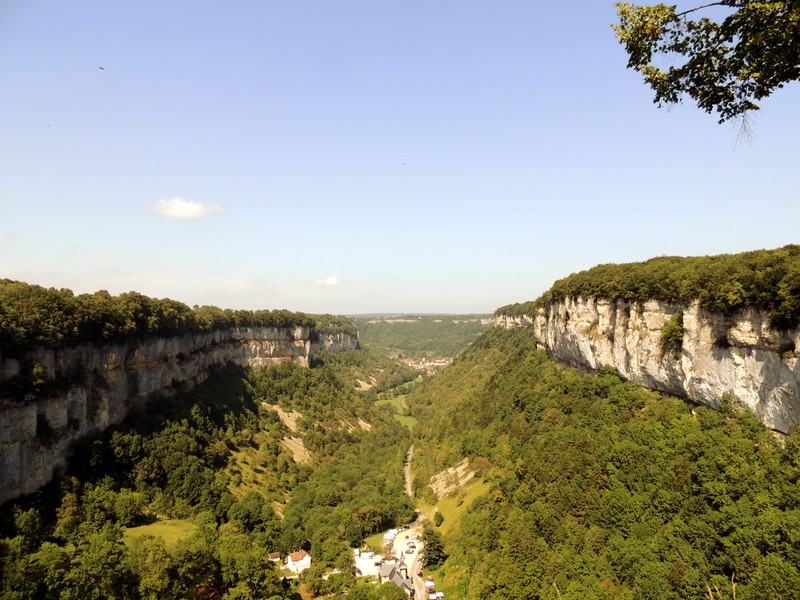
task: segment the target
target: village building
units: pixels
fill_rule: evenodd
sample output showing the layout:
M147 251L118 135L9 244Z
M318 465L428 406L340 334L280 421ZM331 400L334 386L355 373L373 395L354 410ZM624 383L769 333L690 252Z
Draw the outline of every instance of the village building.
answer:
M382 564L379 571L379 579L381 583L392 582L405 592L409 596L413 597L414 591L412 580L408 576L407 566L403 563L399 564L393 560Z
M286 568L292 572L299 573L310 567L311 563L311 555L302 549L293 553L292 553L287 557Z

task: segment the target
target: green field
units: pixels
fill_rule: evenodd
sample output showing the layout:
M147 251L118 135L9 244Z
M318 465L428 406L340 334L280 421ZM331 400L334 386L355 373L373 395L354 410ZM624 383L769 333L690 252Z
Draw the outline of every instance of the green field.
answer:
M162 538L168 547L176 544L180 541L192 535L197 529L197 525L185 520L176 519L170 520L158 521L154 523L137 527L128 528L124 531L123 540L127 541L137 537L147 536L158 537Z
M383 536L385 532L380 532L368 537L364 540L364 544L372 551L378 553L383 553L385 548L385 542Z
M396 396L398 397L380 399L375 402L378 405L387 405L392 406L395 412L401 414L405 414L406 409L403 405L402 401L405 396Z
M436 505L436 509L441 513L444 518L440 530L444 538L447 539L458 534L460 529L461 518L467 511L474 500L480 497L488 495L491 485L483 481L477 481L476 478L467 483L462 489L454 494L449 495L439 500Z
M381 394L382 399L377 400L374 404L391 406L394 411L394 418L410 430L416 425L417 421L416 417L410 415L407 407L404 401L405 395L390 397L386 397L388 394Z
M403 415L395 414L394 416L399 422L410 430L416 425L418 421L417 418L410 415Z

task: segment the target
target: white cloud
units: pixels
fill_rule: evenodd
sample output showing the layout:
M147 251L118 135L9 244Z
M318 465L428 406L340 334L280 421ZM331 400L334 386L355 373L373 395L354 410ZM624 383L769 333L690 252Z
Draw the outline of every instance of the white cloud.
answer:
M320 280L316 280L314 283L320 286L335 286L343 284L346 281L342 277L335 275L330 276Z
M209 205L176 197L171 199L162 199L153 207L158 214L169 218L180 219L197 219L205 217L213 213L222 211L222 207L218 205Z

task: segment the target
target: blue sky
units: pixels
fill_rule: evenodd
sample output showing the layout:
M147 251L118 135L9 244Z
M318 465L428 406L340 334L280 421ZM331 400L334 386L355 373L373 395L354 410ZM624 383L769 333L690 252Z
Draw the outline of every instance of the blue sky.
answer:
M797 142L800 92L794 84L774 94L755 116L753 143L736 144L736 130L688 104L658 110L613 35L614 10L611 1L446 1L81 1L0 0L0 276L80 292L135 290L150 296L235 308L283 308L313 312L490 312L501 305L536 298L557 279L599 263L643 260L658 255L704 255L781 246L798 241Z

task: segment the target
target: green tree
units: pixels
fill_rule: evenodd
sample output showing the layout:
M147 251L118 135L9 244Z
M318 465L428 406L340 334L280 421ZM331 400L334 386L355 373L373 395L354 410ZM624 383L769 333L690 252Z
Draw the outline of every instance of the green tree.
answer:
M90 535L85 542L77 548L71 560L70 567L65 573L61 595L64 600L103 600L120 599L129 597L128 591L135 586L135 578L133 573L123 565L124 548L121 542L121 531L112 527L105 527L98 533Z
M745 596L746 600L768 598L779 600L800 600L800 572L797 567L789 563L777 554L769 554L761 563L754 574Z
M437 566L442 564L446 558L443 542L441 534L428 523L425 524L421 538L424 545L422 551L423 560L425 565L429 567Z
M163 539L146 536L133 538L129 543L128 551L125 556L125 565L130 571L139 575L138 592L143 600L156 600L160 598L179 597L179 591L174 573L174 568L172 559L168 553Z
M617 36L629 55L628 67L640 72L655 92L655 102L660 105L675 104L688 95L703 111L718 113L720 123L759 108L756 103L787 83L800 78L800 4L794 0L722 0L703 4L679 11L675 5L660 4L649 6L624 2L616 4L619 21L614 27ZM717 15L721 10L727 14L718 22L706 15ZM677 63L665 69L661 68L663 58Z
M117 495L114 502L114 509L116 517L121 525L128 527L134 525L139 518L146 504L146 499L144 494L127 489L123 489Z
M25 511L17 509L14 516L15 525L18 535L22 536L25 550L30 552L38 548L43 540L43 526L41 517L39 513L36 509L32 508Z
M387 582L383 584L377 589L376 600L405 600L407 597L403 591L399 587L392 583Z
M60 506L56 512L57 520L54 532L55 536L66 541L71 540L83 520L83 516L80 503L78 498L78 494L75 491L67 490L62 497Z

